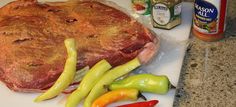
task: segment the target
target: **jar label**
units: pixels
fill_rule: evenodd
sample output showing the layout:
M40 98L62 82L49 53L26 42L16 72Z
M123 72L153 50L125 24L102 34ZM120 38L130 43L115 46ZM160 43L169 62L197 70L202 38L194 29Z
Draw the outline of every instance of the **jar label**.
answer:
M157 28L166 29L171 29L176 26L180 24L181 22L181 9L182 5L181 0L150 0L153 2L151 2L152 4L151 15L153 27Z
M211 3L204 0L195 0L194 11L195 12L194 17L194 28L200 32L210 34L214 34L218 33L219 19L219 3Z
M158 24L161 25L165 25L169 23L171 16L170 9L165 5L161 3L158 3L154 5L153 8L152 12L153 16L153 20Z
M149 15L150 14L150 10L151 6L149 5L151 5L150 0L132 0L132 6L134 11L139 14L145 15Z
M182 4L180 3L176 5L175 5L174 9L174 13L175 17L176 15L180 15L181 13L182 8Z

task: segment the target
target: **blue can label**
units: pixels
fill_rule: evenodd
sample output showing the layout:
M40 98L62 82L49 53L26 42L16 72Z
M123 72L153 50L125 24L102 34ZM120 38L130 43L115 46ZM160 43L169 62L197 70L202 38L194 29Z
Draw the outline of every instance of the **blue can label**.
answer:
M194 11L195 12L194 19L194 27L197 28L198 31L206 33L217 33L218 23L218 8L214 5L211 3L204 0L195 0Z

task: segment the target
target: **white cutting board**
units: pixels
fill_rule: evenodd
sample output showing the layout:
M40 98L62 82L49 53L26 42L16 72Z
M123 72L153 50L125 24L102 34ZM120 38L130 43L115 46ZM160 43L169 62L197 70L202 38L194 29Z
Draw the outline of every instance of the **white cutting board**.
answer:
M156 35L160 35L162 40L161 44L161 48L158 57L158 61L153 64L148 65L144 68L149 72L158 75L167 75L174 86L177 86L178 81L182 65L182 62L185 54L187 43L186 41L188 40L190 32L192 21L192 16L193 4L184 2L182 8L182 24L178 26L171 30L163 30L151 27L152 30L158 34ZM0 103L2 107L19 107L17 106L25 107L64 107L65 95L61 95L51 100L46 101L39 103L34 103L33 100L35 97L39 95L40 94L24 93L17 93L10 90L2 83L0 81ZM166 95L159 95L147 93L143 93L147 98L149 100L153 99L157 99L159 100L158 107L172 107L174 99L175 91L175 89L171 89ZM130 0L108 0L110 1L114 1L115 2L122 7L124 7L128 12L132 13L131 5ZM146 24L150 27L151 25L150 18L147 16L141 18L145 24ZM14 1L12 0L1 0L0 3L0 7L11 1ZM125 102L121 102L110 105L111 107L113 106L128 103L132 103L128 101ZM41 1L65 1L63 0L38 0ZM131 14L132 16L139 17L137 14Z

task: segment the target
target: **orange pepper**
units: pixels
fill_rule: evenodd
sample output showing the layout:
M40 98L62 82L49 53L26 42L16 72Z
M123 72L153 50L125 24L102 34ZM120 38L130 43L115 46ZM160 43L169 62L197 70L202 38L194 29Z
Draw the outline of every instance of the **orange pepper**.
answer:
M123 100L137 100L139 95L139 91L136 89L116 89L118 90L114 90L107 93L103 95L98 98L93 102L92 107L104 107L111 103Z

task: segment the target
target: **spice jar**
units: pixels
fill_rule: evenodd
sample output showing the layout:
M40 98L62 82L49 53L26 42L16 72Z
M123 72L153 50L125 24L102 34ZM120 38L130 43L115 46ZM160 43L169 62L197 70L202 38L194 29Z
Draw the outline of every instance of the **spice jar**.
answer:
M153 27L158 28L167 29L171 29L176 26L180 24L181 22L181 1L183 0L151 0L152 8L151 10L152 18Z
M208 42L215 41L219 40L223 38L224 38L224 34L226 23L226 14L227 0L195 0L194 7L194 14L193 19L194 17L193 26L193 34L198 38L204 41L210 41Z
M133 0L131 1L132 5L133 11L138 14L145 15L149 15L150 13L151 5L150 0Z

